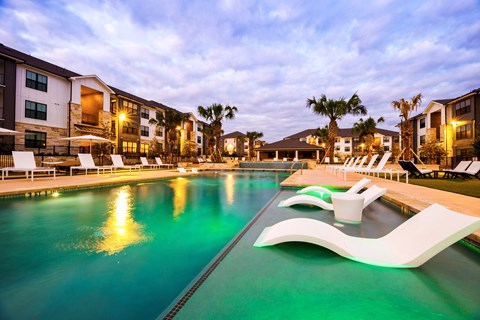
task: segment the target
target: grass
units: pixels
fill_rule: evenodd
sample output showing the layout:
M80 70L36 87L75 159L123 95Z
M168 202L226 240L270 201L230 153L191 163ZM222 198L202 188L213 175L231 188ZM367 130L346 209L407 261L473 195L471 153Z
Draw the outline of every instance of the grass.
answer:
M480 180L475 178L465 180L460 178L454 179L447 179L439 178L435 179L425 178L413 178L409 177L409 183L412 184L431 188L465 195L480 198Z

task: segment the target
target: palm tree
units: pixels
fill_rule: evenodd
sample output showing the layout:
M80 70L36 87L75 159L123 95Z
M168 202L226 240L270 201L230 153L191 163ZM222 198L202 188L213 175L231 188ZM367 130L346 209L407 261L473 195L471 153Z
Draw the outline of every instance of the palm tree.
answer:
M401 121L400 127L402 139L402 143L404 148L404 158L409 159L411 158L410 149L410 140L413 133L413 126L409 120L411 112L417 109L417 107L421 104L422 100L422 94L420 93L413 97L408 101L402 98L397 101L392 101L392 107L400 112L400 116L403 121Z
M376 122L372 117L370 117L364 121L361 117L358 122L354 123L351 133L358 134L360 138L364 141L367 150L368 158L369 160L372 155L372 148L374 140L374 135L376 131L376 127L378 123L384 122L384 118L380 117Z
M334 159L334 145L338 130L337 120L341 120L345 116L349 114L354 115L367 115L367 110L365 106L361 104L362 101L355 92L347 102L343 97L338 100L329 99L323 94L319 100L314 97L311 99L307 99L306 108L313 107L313 113L323 116L328 117L330 120L328 127L328 133L329 155L330 159Z
M222 121L225 119L233 119L235 116L235 112L239 111L235 106L231 106L227 105L224 107L223 105L214 103L210 106L205 108L201 106L198 106L197 110L200 116L206 119L206 121L210 121L210 127L212 128L215 147L211 154L213 162L221 162L220 143L220 137L222 133Z
M263 137L263 133L254 131L250 132L247 131L246 134L247 138L248 138L249 154L248 153L249 158L252 158L254 145L255 140L259 139Z
M181 126L183 122L189 119L189 114L182 113L172 110L166 110L165 113L158 111L156 113L156 118L152 118L148 121L150 125L156 125L157 129L160 128L165 128L166 144L166 150L170 157L170 164L173 160L173 153L174 147L177 142L177 129Z

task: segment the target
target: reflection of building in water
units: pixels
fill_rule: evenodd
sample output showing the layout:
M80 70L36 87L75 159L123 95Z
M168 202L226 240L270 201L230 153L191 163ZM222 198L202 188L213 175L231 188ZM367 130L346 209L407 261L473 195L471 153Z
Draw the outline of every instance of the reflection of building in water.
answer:
M234 175L232 174L228 174L225 181L225 187L226 193L227 203L231 205L234 203L234 186L235 182Z
M169 181L169 185L173 190L174 195L173 196L173 205L174 209L173 216L177 217L184 212L186 204L187 192L187 185L189 182L188 180L181 177Z
M145 241L146 237L143 233L143 226L134 221L132 215L133 199L130 186L124 186L116 190L115 198L109 203L108 217L101 230L103 235L103 240L99 242L96 249L97 252L101 252L105 251L108 254L113 254L121 251L126 247Z

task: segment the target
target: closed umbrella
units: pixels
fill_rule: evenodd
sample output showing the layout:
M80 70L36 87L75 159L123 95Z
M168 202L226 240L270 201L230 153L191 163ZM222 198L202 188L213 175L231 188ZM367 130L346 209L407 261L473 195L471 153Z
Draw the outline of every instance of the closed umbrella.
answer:
M93 135L85 135L81 136L77 136L65 138L62 138L62 140L79 141L84 141L89 142L90 154L91 152L92 141L93 142L99 143L106 142L110 142L110 140L105 138Z

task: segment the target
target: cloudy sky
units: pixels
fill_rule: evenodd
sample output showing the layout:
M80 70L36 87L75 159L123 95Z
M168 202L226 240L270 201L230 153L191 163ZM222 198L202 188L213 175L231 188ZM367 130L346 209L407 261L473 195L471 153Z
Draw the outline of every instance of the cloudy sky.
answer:
M0 0L0 43L84 75L96 74L108 84L144 98L155 100L184 112L190 111L197 115L197 105L208 106L214 103L233 105L238 108L236 119L224 123L225 134L234 131L262 131L266 141L271 142L303 130L326 125L329 120L316 115L305 106L306 99L324 94L329 98L349 97L356 91L373 118L384 117L381 128L394 130L399 118L391 106L391 101L411 97L420 92L425 96L419 112L432 100L458 97L480 86L480 0L442 1L375 0L369 1L316 0L307 1L279 0L268 1L240 0L206 1L182 0L105 0L59 1ZM358 119L346 116L338 125L343 128L349 127Z

